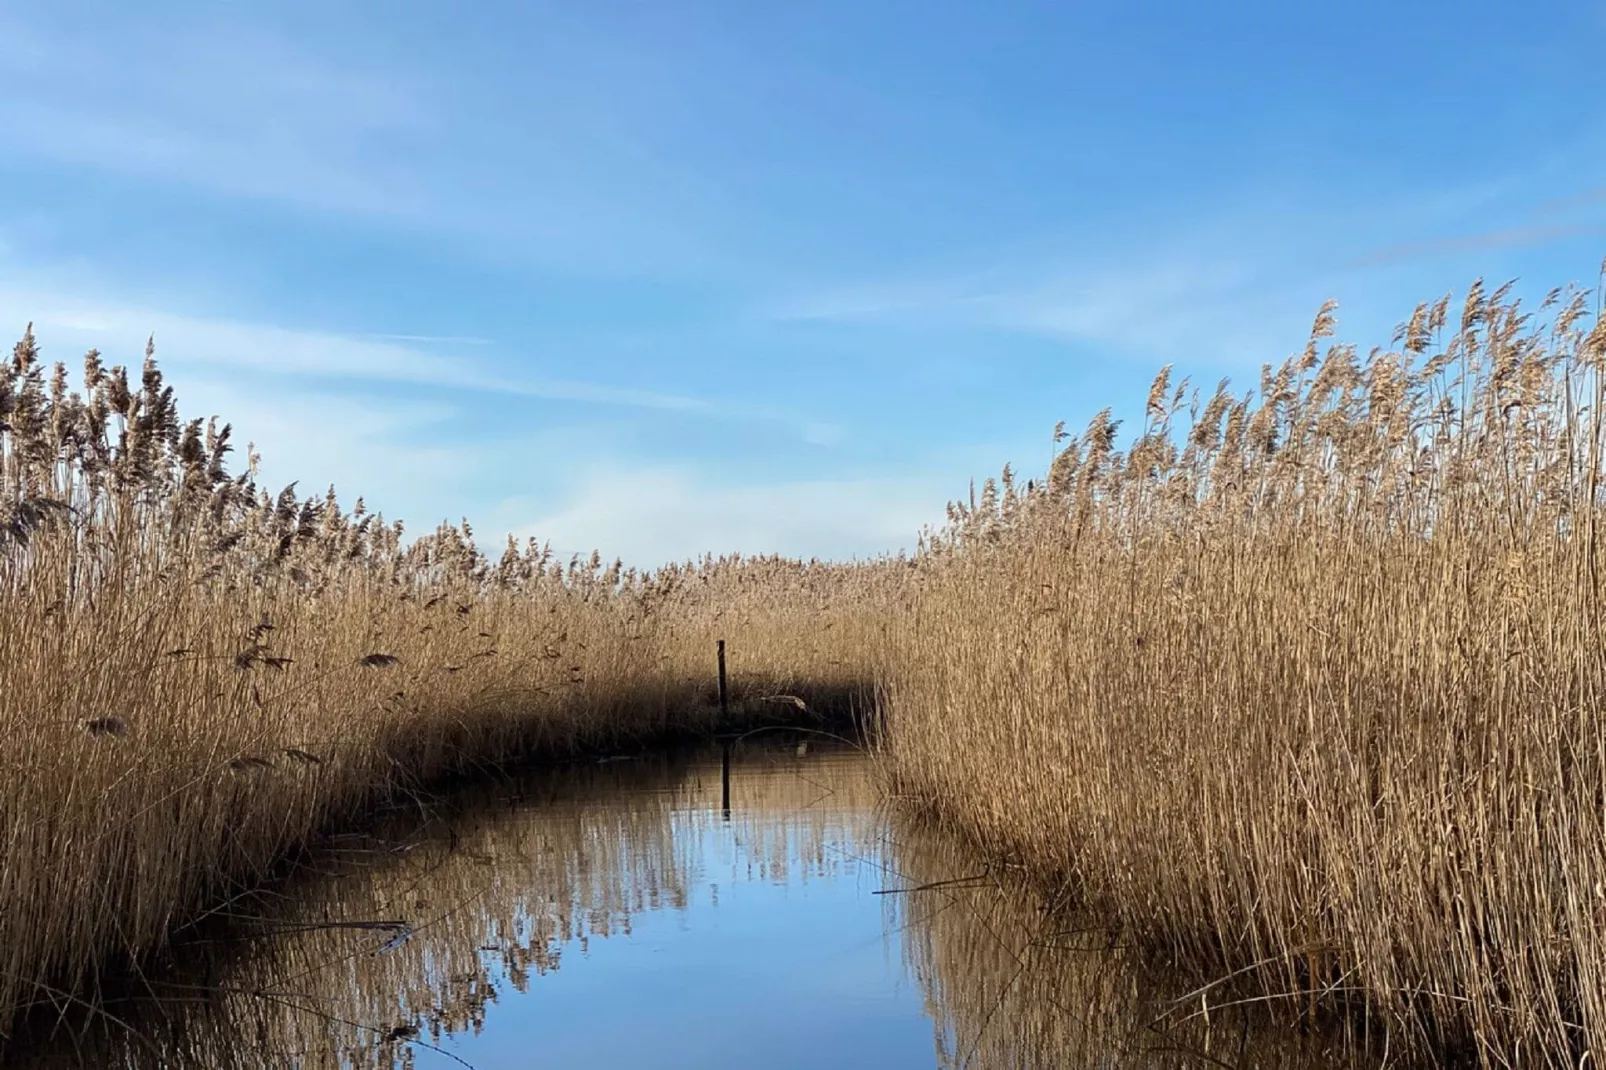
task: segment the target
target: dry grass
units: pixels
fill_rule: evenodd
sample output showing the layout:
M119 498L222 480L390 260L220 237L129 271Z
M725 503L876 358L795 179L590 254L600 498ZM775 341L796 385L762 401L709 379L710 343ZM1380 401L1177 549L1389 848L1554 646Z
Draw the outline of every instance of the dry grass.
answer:
M1008 470L928 538L917 560L861 568L710 560L644 577L592 562L561 566L530 546L488 563L463 529L445 528L405 548L394 528L321 499L271 498L222 470L218 436L178 422L152 364L137 391L90 363L85 401L44 380L25 341L0 392L5 422L0 722L7 735L0 931L0 1009L86 992L105 964L158 946L173 922L380 792L491 756L601 745L707 723L711 640L723 634L764 694L848 693L875 677L900 794L1203 978L1237 970L1277 1007L1345 1007L1423 1053L1487 1063L1578 1065L1606 1031L1606 738L1599 713L1606 687L1599 548L1606 438L1606 324L1575 291L1554 293L1537 319L1479 284L1456 309L1446 300L1417 309L1388 352L1331 345L1332 310L1323 308L1308 344L1243 397L1156 380L1138 438L1121 451L1109 412L1067 445L1044 480L1020 486Z
M856 697L852 662L882 623L824 603L843 582L834 568L772 560L708 560L646 576L591 562L555 563L539 546L511 547L495 562L477 552L466 524L403 544L399 527L328 497L269 496L254 484L254 457L238 476L225 471L229 429L182 422L149 354L139 385L90 354L81 394L40 363L31 333L0 368L0 753L0 1034L28 1006L94 999L99 976L159 949L172 928L207 903L263 875L317 830L352 819L375 800L487 760L635 744L716 725L714 639L729 636L737 724L802 714L768 695L800 695L822 714Z
M1447 300L1417 309L1389 352L1327 346L1332 310L1324 308L1305 351L1264 372L1257 398L1196 394L1160 375L1132 447L1117 452L1108 412L1063 451L1044 484L993 483L932 542L928 589L888 663L886 717L904 791L974 836L1206 976L1238 969L1290 1009L1344 1003L1436 1056L1572 1066L1606 1039L1606 650L1600 586L1606 327L1578 293L1557 292L1533 321L1506 294L1473 287L1457 316Z

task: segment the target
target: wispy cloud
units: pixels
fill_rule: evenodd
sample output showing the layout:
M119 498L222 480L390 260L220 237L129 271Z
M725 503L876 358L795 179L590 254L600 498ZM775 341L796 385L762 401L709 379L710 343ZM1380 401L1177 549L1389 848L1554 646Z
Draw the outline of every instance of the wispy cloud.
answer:
M1577 237L1606 233L1606 222L1583 222L1561 225L1539 225L1523 226L1388 245L1374 250L1347 263L1346 267L1354 269L1382 266L1503 248L1540 246Z
M359 336L365 340L440 345L456 345L483 346L495 344L493 339L475 336L450 336L396 333L367 333Z
M371 508L407 522L409 532L467 516L492 550L505 532L536 535L568 552L587 553L595 547L648 566L714 549L749 552L789 551L799 554L867 554L906 544L944 502L938 480L864 479L751 485L720 483L688 461L675 466L622 451L619 424L585 423L533 427L519 422L480 426L466 439L460 433L474 406L444 395L431 400L402 399L371 391L349 392L328 381L293 374L243 379L230 371L242 367L284 370L265 358L282 352L296 332L217 332L203 335L206 343L226 344L243 362L179 358L167 366L186 417L216 413L235 427L238 443L253 442L263 455L262 479L270 488L296 481L307 494L333 484L348 507L359 493ZM367 350L349 348L321 339L302 369L327 356L340 361L341 375L389 374ZM119 318L105 314L70 319L93 334L113 326L119 343L129 335ZM55 328L68 324L35 317L46 350L60 353L64 344ZM615 392L571 383L565 394L616 401ZM0 289L0 318L12 319L11 294ZM208 352L193 337L184 353ZM537 463L509 463L510 458L536 459Z
M686 466L642 465L591 469L564 494L561 504L544 510L525 499L505 501L495 515L520 536L548 541L561 553L587 553L593 548L636 565L653 566L706 553L780 553L798 556L861 557L912 546L923 526L940 521L951 490L952 477L890 476L728 485Z
M1535 202L1533 175L1517 171L1505 177L1423 195L1404 192L1383 204L1263 207L1248 202L1222 206L1218 215L1175 230L1104 234L1095 247L1018 255L982 253L923 275L898 276L802 292L763 310L777 321L871 325L917 330L962 328L1083 343L1105 356L1230 366L1278 360L1303 342L1315 311L1325 299L1339 298L1349 327L1380 331L1409 310L1395 306L1401 285L1421 285L1424 294L1477 277L1490 250L1539 248L1606 233L1606 219L1587 209L1606 203L1606 187ZM1512 225L1386 244L1377 243L1380 236L1505 219Z
M0 278L0 322L12 322L18 332L29 321L54 344L97 345L115 353L154 335L165 365L198 368L234 366L299 378L436 386L456 390L694 414L711 419L766 422L786 426L810 442L825 443L840 435L839 427L769 405L652 391L568 378L531 375L523 368L530 358L496 364L364 336L186 315L10 286Z
M1277 275L1268 257L1259 263L1243 255L1210 255L1191 248L1155 249L1150 256L1133 255L1121 263L1042 262L945 277L906 280L817 293L781 303L768 310L776 319L869 324L924 329L979 329L1096 344L1112 356L1171 359L1180 353L1195 361L1236 360L1248 353L1265 360L1305 329L1323 295L1290 288L1288 277Z
M466 488L476 473L487 472L502 443L470 444L445 441L440 430L461 414L453 405L337 394L298 384L241 382L214 372L194 371L181 375L177 384L180 409L187 417L214 412L233 425L240 443L253 442L263 455L262 481L272 488L296 481L305 494L335 485L348 507L359 493L370 507L408 521L409 529L475 511L484 501Z
M155 12L88 0L67 0L26 12L0 12L1 139L12 158L225 199L249 201L362 227L413 234L502 260L597 277L681 277L719 265L728 273L742 270L741 259L711 238L717 228L726 242L736 233L715 223L730 192L713 176L662 147L669 133L651 128L654 79L649 64L628 65L597 34L576 39L577 55L566 54L562 34L536 33L515 74L498 61L473 64L412 29L378 41L349 24L325 35L295 27L289 14L261 7ZM616 72L598 82L596 62L611 59Z
M125 19L116 9L101 9L89 20L95 32L61 21L0 16L0 36L9 41L0 68L9 88L0 104L0 134L15 153L172 180L233 194L279 200L291 198L314 207L369 214L410 214L422 211L423 193L410 179L414 169L397 166L442 128L439 114L412 78L402 82L365 67L356 55L320 56L304 41L292 42L264 24L186 16L171 25L155 18Z
M1598 186L1562 196L1542 202L1534 208L1533 215L1540 216L1560 214L1578 209L1606 205L1606 186Z

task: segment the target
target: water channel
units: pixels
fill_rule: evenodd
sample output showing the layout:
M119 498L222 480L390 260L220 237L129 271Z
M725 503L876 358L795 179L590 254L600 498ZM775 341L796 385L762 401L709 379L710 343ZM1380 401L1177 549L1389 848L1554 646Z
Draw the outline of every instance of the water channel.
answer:
M1329 1039L1259 1021L1250 1008L1202 1016L1175 1001L1190 988L1145 965L1101 930L1045 911L943 835L900 816L883 804L872 757L816 737L774 734L716 748L552 766L397 809L365 834L331 838L289 882L237 900L185 936L173 962L124 994L107 996L107 1016L64 1020L14 1065L45 1070L82 1066L153 1070L350 1067L354 1070L545 1067L1230 1067L1356 1065Z

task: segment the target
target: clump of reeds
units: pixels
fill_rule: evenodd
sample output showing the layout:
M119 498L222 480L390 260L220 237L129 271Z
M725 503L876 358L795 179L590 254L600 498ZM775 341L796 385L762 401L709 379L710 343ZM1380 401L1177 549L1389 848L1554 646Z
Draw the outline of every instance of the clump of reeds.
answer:
M1490 293L1476 283L1464 298L1419 306L1386 351L1332 344L1333 306L1323 307L1305 349L1262 373L1258 391L1201 393L1160 373L1136 437L1122 450L1109 411L1064 445L1045 480L1022 487L1008 470L931 537L920 609L899 628L886 682L887 722L903 790L1047 881L1062 883L1135 934L1206 972L1244 971L1275 1006L1343 1006L1438 1055L1574 1065L1606 1041L1606 637L1601 624L1606 325L1582 291L1554 291L1534 318L1503 287Z
M774 718L767 694L802 694L814 705L855 700L862 683L853 678L862 614L824 605L843 582L835 565L715 558L647 575L593 558L561 562L532 540L492 559L481 553L466 522L406 542L400 525L327 495L271 494L258 485L254 452L239 472L229 472L230 427L181 418L150 350L137 378L89 353L78 390L61 364L46 366L30 330L0 370L0 873L0 1040L17 1013L34 1006L94 999L96 980L109 968L144 958L195 910L262 876L317 829L352 818L372 800L444 774L527 753L567 752L713 728L719 710L703 698L714 673L714 638L730 640L736 716Z

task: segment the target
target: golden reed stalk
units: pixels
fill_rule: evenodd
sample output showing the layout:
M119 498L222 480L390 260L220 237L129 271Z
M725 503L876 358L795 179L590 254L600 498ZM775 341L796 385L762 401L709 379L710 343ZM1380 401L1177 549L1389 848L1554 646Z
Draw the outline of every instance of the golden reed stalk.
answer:
M1602 635L1599 536L1606 325L1574 291L1552 293L1538 325L1507 294L1475 285L1454 317L1448 300L1418 308L1389 350L1359 360L1351 346L1323 346L1334 325L1325 307L1305 350L1265 373L1255 396L1199 395L1159 375L1137 438L1120 453L1107 412L1059 455L1046 482L1019 489L1008 473L934 541L918 611L901 621L884 677L886 721L903 793L1146 941L1213 975L1239 969L1291 1008L1343 998L1438 1055L1574 1065L1606 1037L1606 635Z

